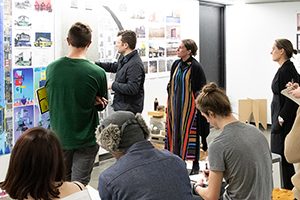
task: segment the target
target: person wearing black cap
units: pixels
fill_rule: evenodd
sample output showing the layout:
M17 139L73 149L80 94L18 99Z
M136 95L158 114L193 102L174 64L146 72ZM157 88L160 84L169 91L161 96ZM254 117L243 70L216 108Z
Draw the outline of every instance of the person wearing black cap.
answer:
M103 148L109 151L118 160L113 165L100 174L98 188L100 196L102 200L150 199L192 200L193 198L187 169L184 161L177 156L165 150L161 150L155 149L148 139L149 134L149 130L145 122L138 112L135 116L132 112L126 111L117 111L103 120L96 130L97 143Z

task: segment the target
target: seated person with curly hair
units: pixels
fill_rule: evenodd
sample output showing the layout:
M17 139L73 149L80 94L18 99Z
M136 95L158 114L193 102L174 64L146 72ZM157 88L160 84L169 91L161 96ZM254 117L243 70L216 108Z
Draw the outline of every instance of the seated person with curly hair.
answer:
M50 130L45 129L41 127L34 127L36 128L27 129L20 137L17 141L12 151L8 171L4 182L0 183L0 188L6 191L11 198L21 200L25 199L34 200L38 199L49 200L80 198L88 200L91 199L83 184L76 182L65 182L65 169L62 150L59 141L53 132Z
M103 120L96 130L97 141L101 147L109 151L118 160L113 165L100 174L98 187L101 200L113 200L149 199L193 200L188 173L184 161L177 156L165 150L161 150L155 149L153 145L148 141L149 131L148 127L139 113L135 115L131 112L125 111L117 111Z

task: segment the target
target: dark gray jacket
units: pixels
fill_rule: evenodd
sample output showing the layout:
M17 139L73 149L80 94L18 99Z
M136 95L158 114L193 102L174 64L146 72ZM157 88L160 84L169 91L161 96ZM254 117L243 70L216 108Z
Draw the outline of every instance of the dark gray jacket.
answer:
M115 80L112 85L112 90L115 92L112 106L115 111L121 110L126 111L130 111L134 113L140 113L143 111L144 97L144 88L145 74L142 61L138 54L137 50L134 51L125 56L120 58L118 62L110 63L96 62L96 64L103 68L107 72L116 73Z
M128 149L126 154L118 159L113 165L100 174L98 188L100 196L102 200L191 200L193 199L191 190L190 181L186 167L185 162L177 156L165 150L159 150L153 147L153 145L148 141L142 141L134 144Z

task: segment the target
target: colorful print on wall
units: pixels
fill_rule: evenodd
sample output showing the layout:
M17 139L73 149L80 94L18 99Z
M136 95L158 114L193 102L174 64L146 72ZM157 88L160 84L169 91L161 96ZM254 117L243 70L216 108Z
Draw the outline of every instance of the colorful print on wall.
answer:
M14 38L14 46L17 47L31 47L31 37L29 32L27 31L21 31L17 33L16 34Z
M49 129L50 127L50 116L49 112L46 112L42 114L41 113L38 105L35 105L34 108L34 115L35 117L34 126L40 126L44 128Z
M33 97L34 93L33 88L33 72L32 68L28 68L30 69L14 69L13 72L13 77L14 85L13 90L14 102L14 106L18 106L31 105L33 104Z
M34 7L36 11L43 11L52 12L52 7L51 0L35 0L35 2Z
M51 47L53 42L51 40L51 33L49 32L36 32L35 35L35 39L34 46L37 47Z
M46 82L46 67L36 67L38 68L34 68L34 91L35 91L39 88L44 86Z
M32 128L34 125L34 120L33 105L29 105L31 106L27 106L15 107L14 110L14 143L15 143L22 133L28 129L28 128Z
M0 37L1 35L0 42L0 155L6 154L10 152L9 146L6 141L6 135L4 129L4 114L5 98L4 89L5 91L4 84L4 43L3 45L4 37L4 32L3 27L4 23L4 19L3 10L4 12L3 4L3 0L0 0Z

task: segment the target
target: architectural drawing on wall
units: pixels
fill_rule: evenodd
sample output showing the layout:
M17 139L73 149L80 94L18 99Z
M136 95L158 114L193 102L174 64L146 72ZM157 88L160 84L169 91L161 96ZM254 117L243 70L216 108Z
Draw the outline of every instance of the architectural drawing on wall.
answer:
M136 46L136 48L141 58L142 57L146 57L147 49L146 41L139 41Z
M158 72L166 72L166 61L163 59L159 60L158 61Z
M29 50L15 50L17 51L13 54L15 55L14 62L15 66L31 66L32 64L32 52Z
M14 8L25 10L29 9L33 6L32 5L29 0L15 0L14 6L16 7Z
M165 11L169 13L166 14L166 23L179 24L180 24L181 19L180 16L180 10L176 9L175 10L171 9L172 10L167 10Z
M155 60L153 61L149 61L149 73L154 73L158 72L158 68L157 70L158 66L157 61Z
M29 105L31 106L25 106L15 107L14 110L14 144L21 134L29 128L32 128L34 125L34 120L33 105Z
M173 39L177 40L180 39L180 26L178 25L167 25L166 28L166 38L169 39Z
M14 46L17 47L31 47L31 37L29 32L20 32L16 33L16 34L14 38Z
M34 7L36 11L43 11L52 12L52 7L51 0L35 0Z
M149 12L148 21L153 23L157 23L162 24L166 21L165 20L164 12L161 12L157 10L152 10L150 11Z
M149 39L160 39L158 38L164 39L165 37L165 28L163 27L155 27L151 26L150 28L149 26Z
M51 47L53 42L51 40L51 33L49 32L36 32L35 35L35 39L34 46L37 47Z
M5 7L0 8L3 19L1 23L0 28L3 28L3 57L3 61L0 63L3 63L3 68L1 68L1 73L3 73L3 76L0 81L4 81L4 104L1 105L1 122L0 143L0 155L7 154L11 152L13 142L12 139L13 138L12 133L13 133L12 126L12 97L12 86L11 71L12 61L11 63L12 43L11 38L12 34L11 30L12 24L12 0L0 0L0 5Z
M110 48L115 45L107 42L106 38L109 37L115 40L118 30L117 28L111 28L120 26L124 27L124 30L132 30L136 32L137 38L137 43L136 48L143 62L145 72L152 78L167 75L172 63L177 57L176 51L180 43L181 31L181 16L180 9L171 6L169 9L161 9L154 6L148 6L146 5L138 7L129 3L125 5L121 1L118 3L105 3L108 5L102 6L112 15L108 15L104 11L100 17L99 15L99 39L99 59L104 62L109 61L105 49ZM111 59L111 61L115 61L115 59ZM105 30L111 30L109 31L103 31Z
M34 126L39 126L43 127L47 129L50 128L50 117L49 112L46 112L42 114L41 113L38 105L35 105L34 108Z
M172 65L175 60L176 59L168 59L166 64L167 70L167 71L171 71L171 69Z
M31 27L32 24L31 23L29 16L25 15L20 15L15 19L14 24L15 26L21 28L27 28Z
M164 57L165 55L165 50L164 43L163 43L159 41L156 41L152 40L150 41L149 42L149 53L148 51L149 58L153 58Z
M145 26L142 25L137 27L132 31L135 31L137 38L146 38L146 33Z
M0 42L0 155L2 155L8 153L9 153L9 148L6 142L6 135L4 131L4 113L5 99L5 95L4 90L5 92L4 79L4 65L3 67L4 59L4 47L3 42ZM1 36L0 40L3 41L4 39L3 34L4 36L4 29L3 31L4 23L4 19L3 10L4 12L3 2L4 1L0 0L0 36Z
M32 105L33 103L33 97L34 93L33 88L33 72L32 68L28 68L30 69L14 69L13 72L13 85L14 83L13 90L14 104L12 105L17 106Z
M143 61L143 63L145 74L149 73L148 72L148 62L147 61Z
M179 45L179 42L177 41L168 41L166 45L166 56L169 57L174 57L178 54L176 52Z

